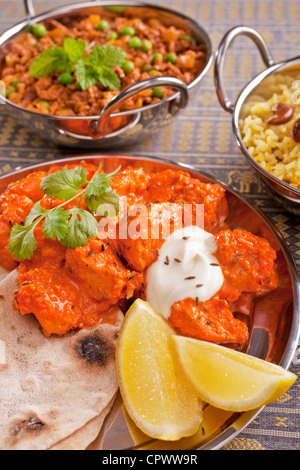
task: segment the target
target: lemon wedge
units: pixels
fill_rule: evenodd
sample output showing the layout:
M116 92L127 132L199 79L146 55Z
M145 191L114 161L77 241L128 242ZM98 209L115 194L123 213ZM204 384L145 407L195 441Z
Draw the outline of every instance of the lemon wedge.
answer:
M233 411L246 411L258 408L274 401L282 395L292 386L296 379L296 375L275 364L270 363L258 358L215 344L195 339L174 335L173 339L175 343L179 359L187 376L197 391L202 400L218 408Z
M164 440L173 441L192 435L199 430L202 417L202 410L201 401L186 376L177 357L174 343L172 339L174 332L163 317L155 312L148 303L138 299L127 312L119 334L116 352L117 371L120 390L126 410L133 421L144 433L153 438Z

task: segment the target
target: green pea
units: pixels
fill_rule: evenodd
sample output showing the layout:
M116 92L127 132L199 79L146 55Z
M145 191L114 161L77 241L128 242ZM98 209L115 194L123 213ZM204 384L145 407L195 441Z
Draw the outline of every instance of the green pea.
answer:
M129 60L126 60L123 65L122 68L123 69L125 73L129 73L134 70L135 66L133 62Z
M159 71L155 69L153 69L149 71L149 75L154 76L152 75L161 76L163 75L162 72Z
M168 53L166 57L166 61L169 62L170 62L175 65L177 62L178 58L176 54L174 53Z
M163 90L159 87L155 87L153 90L153 97L155 97L161 99L163 98L164 94Z
M101 20L97 27L97 30L102 31L109 29L110 27L109 23L105 20Z
M149 72L150 68L151 70L151 65L149 64L145 64L144 66L143 64L142 71L145 72Z
M6 88L5 93L5 97L7 97L8 98L10 94L16 91L16 87L20 82L20 80L15 80Z
M5 97L8 98L9 98L10 94L16 91L15 88L16 87L14 87L10 85L6 87L5 92Z
M117 32L113 31L109 32L109 33L107 37L107 40L113 40L118 38L118 36Z
M134 49L138 49L140 48L142 43L141 39L136 36L135 36L131 37L131 38L129 42L129 46Z
M131 26L127 26L122 29L121 34L124 35L134 36L135 32L134 28L130 27Z
M145 40L142 41L141 48L144 52L150 52L148 51L152 50L152 44L150 40L145 39Z
M36 24L34 25L30 25L28 29L30 33L34 35L37 38L41 38L45 35L47 31L44 25L40 24Z
M41 101L39 104L39 106L44 106L49 112L50 110L50 104L46 101Z
M152 64L154 65L157 59L160 59L158 60L163 61L163 55L160 53L154 53L152 56Z
M73 83L73 78L71 74L67 73L62 73L59 77L58 79L59 83L65 86L69 84Z
M181 37L181 41L182 40L186 41L191 42L192 39L191 36L188 35L184 35Z

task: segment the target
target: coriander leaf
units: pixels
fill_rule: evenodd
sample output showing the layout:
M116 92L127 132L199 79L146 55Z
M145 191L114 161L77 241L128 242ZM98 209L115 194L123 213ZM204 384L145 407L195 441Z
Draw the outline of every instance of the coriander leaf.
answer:
M68 169L64 169L55 173L53 173L44 178L41 184L41 188L48 196L66 200L73 198L80 190L81 186L87 182L87 170L83 168L81 169L76 169L72 170Z
M97 236L97 228L98 222L96 218L91 214L87 211L81 209L77 209L77 215L79 216L80 220L80 227L84 233L86 233L89 237L94 238L98 237Z
M57 240L65 246L72 248L86 245L89 238L98 238L98 220L87 210L76 208L65 210L65 206L75 199L81 196L80 202L85 196L86 203L89 209L94 212L98 211L98 215L115 217L119 212L119 197L109 186L112 177L119 169L108 175L101 174L101 165L89 182L87 178L87 170L80 166L73 169L63 169L44 178L41 184L41 189L50 196L65 200L61 205L49 210L42 209L40 202L35 204L25 221L25 226L15 224L12 228L8 250L15 258L20 260L31 259L37 247L34 231L38 224L42 223L42 231L47 238Z
M35 203L35 204L31 210L25 221L25 226L27 226L33 223L36 219L42 215L45 215L47 212L47 210L45 210L41 207L40 202Z
M86 47L86 43L83 39L66 38L63 43L63 47L70 61L75 65L78 61L83 55L85 51Z
M70 248L74 249L77 247L86 245L88 241L88 238L97 238L97 227L98 223L96 219L88 212L84 210L75 208L70 210L66 211L70 217L68 221L68 231L67 236L60 242L64 245Z
M88 64L94 67L105 66L111 68L117 66L122 66L126 59L126 52L122 49L118 47L109 45L102 46L94 46L91 52L87 58L86 61Z
M67 67L68 63L68 56L65 50L61 47L53 47L42 52L32 63L29 69L31 76L35 78L40 78L52 74L55 70L65 71Z
M100 216L105 217L109 216L114 217L119 214L119 197L110 187L101 195L97 196L93 196L89 198L86 198L85 203L86 201L87 206L91 211L95 212Z
M89 210L94 213L98 213L97 212L99 205L101 205L101 200L99 200L99 196L91 196L85 198L85 203Z
M87 176L88 174L88 170L85 168L81 166L78 166L71 170L72 171L80 176L82 180L82 185L88 182Z
M88 185L86 189L86 193L87 197L96 196L98 196L105 192L108 189L111 182L110 178L105 174L101 173L97 173L99 174L96 174Z
M100 81L105 88L110 88L108 89L113 90L120 89L121 85L121 82L117 74L114 72L109 68L105 66L100 66L102 67L97 67L97 72L99 81Z
M64 240L67 234L69 229L67 219L69 218L69 214L61 207L57 207L47 212L45 219L42 229L43 232L46 237L51 239L60 241Z
M83 59L80 59L77 64L76 67L76 71L75 73L77 81L77 82L83 91L95 85L98 81L97 73L95 69L91 66L85 66L85 63Z
M16 259L21 260L27 260L31 259L37 247L37 242L34 235L34 230L37 224L33 224L26 226L22 226L18 224L15 224L12 229L10 237L10 242L8 246L9 251Z

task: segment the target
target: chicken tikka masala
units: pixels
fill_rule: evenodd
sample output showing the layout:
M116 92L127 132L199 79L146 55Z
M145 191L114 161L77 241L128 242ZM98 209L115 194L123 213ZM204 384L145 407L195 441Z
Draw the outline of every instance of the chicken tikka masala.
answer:
M146 299L147 271L157 260L165 240L162 235L164 220L161 209L169 209L171 214L171 228L175 224L172 209L187 204L193 208L200 204L204 206L204 230L213 236L216 244L216 264L221 268L224 279L222 286L215 295L203 302L196 298L184 298L172 306L168 322L180 334L217 343L243 345L248 339L249 333L246 323L234 317L236 303L272 291L277 287L276 252L267 240L240 229L231 230L225 225L228 209L225 189L219 184L205 183L181 170L167 169L157 172L149 172L142 168L124 167L111 180L110 189L119 196L121 209L119 217L115 217L116 237L105 236L90 237L86 244L73 248L45 236L42 221L36 227L34 233L37 246L31 259L19 259L13 256L9 247L12 228L16 223L22 226L36 203L45 211L60 206L64 201L48 196L41 188L41 183L48 176L64 169L84 168L89 182L98 169L90 163L83 163L52 168L49 172L37 171L20 180L10 184L0 197L0 262L2 267L9 271L19 267L19 287L15 299L16 306L22 315L33 314L40 324L45 335L64 335L74 329L92 326L101 322L113 322L117 311L121 308L124 312L137 297ZM158 220L161 235L155 239L149 237L120 237L118 229L125 214L127 225L139 216L129 215L130 208L139 205L146 207L148 222ZM81 207L88 210L83 197L79 200L75 198L67 207ZM102 218L94 212L98 222Z

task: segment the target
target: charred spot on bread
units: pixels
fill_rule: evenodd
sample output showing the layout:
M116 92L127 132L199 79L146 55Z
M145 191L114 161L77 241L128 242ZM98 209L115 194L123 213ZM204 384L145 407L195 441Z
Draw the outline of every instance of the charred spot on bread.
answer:
M87 336L82 339L78 345L78 350L81 356L85 359L91 364L95 363L99 363L104 365L107 359L108 355L107 347L106 343L103 339L98 336Z
M32 416L28 418L28 419L20 421L16 424L12 432L12 436L19 436L20 434L29 433L38 433L43 430L46 426L47 425L36 416Z

